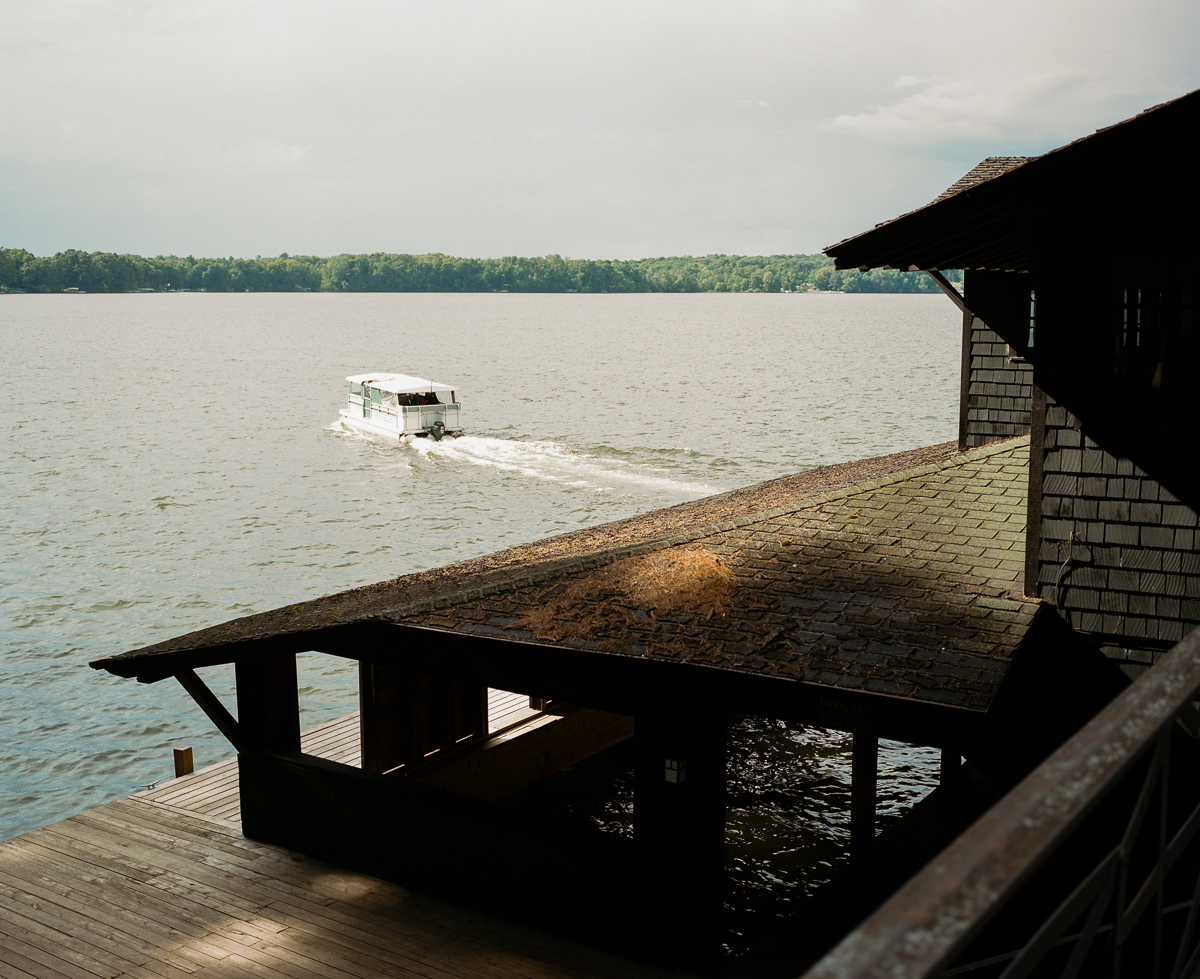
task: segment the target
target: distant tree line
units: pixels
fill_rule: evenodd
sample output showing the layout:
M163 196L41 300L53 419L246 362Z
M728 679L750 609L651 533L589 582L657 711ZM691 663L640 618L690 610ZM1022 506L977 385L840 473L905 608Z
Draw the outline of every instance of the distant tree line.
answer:
M190 290L216 292L286 292L301 291L362 292L765 292L802 291L810 288L859 292L930 292L938 289L926 273L836 271L824 255L666 257L623 261L566 259L556 255L529 258L469 259L436 254L418 255L393 254L339 255L327 258L283 254L276 258L237 259L131 255L71 250L40 258L23 249L0 247L0 292L22 291L48 293L74 289L87 292L128 292L136 290Z
M831 263L816 269L810 281L814 289L859 293L927 293L938 292L939 288L932 278L924 272L902 272L892 269L876 269L863 272L856 269L837 271ZM961 283L961 270L951 270L943 273L950 282Z

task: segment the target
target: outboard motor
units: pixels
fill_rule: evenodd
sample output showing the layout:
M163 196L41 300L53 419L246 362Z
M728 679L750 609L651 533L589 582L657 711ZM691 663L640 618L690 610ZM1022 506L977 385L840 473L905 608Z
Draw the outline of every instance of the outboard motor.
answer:
M441 441L445 434L446 429L444 423L440 420L435 422L430 426L428 435L436 441Z

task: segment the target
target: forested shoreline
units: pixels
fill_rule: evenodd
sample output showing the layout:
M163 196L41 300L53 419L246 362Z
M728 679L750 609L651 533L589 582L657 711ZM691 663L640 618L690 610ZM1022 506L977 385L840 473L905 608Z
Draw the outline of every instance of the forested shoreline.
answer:
M471 259L435 254L417 255L381 253L327 257L281 255L275 258L203 258L167 256L155 257L71 250L40 258L21 248L0 248L0 292L56 293L66 291L109 293L142 291L271 292L527 292L550 293L689 292L789 292L813 289L852 292L936 292L936 284L924 273L836 271L824 255L729 256L718 255L622 260L565 259L559 256Z

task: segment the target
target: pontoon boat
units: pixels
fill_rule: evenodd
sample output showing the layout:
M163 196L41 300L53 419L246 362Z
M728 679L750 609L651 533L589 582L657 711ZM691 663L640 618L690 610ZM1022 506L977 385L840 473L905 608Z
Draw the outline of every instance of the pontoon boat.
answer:
M399 439L409 436L428 437L439 440L445 435L459 435L462 431L459 421L460 405L456 402L454 386L413 376L385 373L370 373L347 377L349 384L348 405L340 411L343 422L350 427L372 434Z

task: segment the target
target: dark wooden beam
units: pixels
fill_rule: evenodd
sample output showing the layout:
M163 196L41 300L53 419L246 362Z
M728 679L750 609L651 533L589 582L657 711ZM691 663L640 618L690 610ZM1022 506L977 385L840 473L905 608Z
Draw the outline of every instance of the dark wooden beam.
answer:
M638 879L631 882L640 904L640 920L647 945L670 953L673 965L701 971L718 961L723 937L722 914L725 886L725 786L727 715L717 704L685 688L666 698L647 699L635 720L634 836L638 863Z
M940 290L953 301L962 313L968 313L964 298L942 273L935 269L926 269L927 274L933 279L938 286Z
M382 773L407 762L404 746L411 738L405 738L406 720L411 727L411 720L402 709L404 688L404 670L392 664L359 661L359 681L361 764L365 771Z
M1046 393L1034 383L1031 396L1031 431L1028 468L1027 515L1023 593L1028 597L1039 597L1038 570L1041 537L1045 426L1047 399ZM1059 603L1059 596L1054 595L1054 603Z
M961 746L954 745L941 748L940 767L940 784L944 786L954 781L960 772L962 759Z
M969 417L970 382L973 326L975 317L969 309L963 308L962 319L959 419L958 436L958 448L962 450L967 449Z
M193 699L230 743L239 754L244 754L251 750L238 722L193 670L186 670L176 675L176 678Z
M300 751L300 735L296 654L283 652L246 660L238 660L235 664L239 723L246 740L256 748L283 752Z
M935 746L954 741L961 743L980 723L984 712L846 689L825 687L771 674L743 672L685 662L661 661L561 646L515 641L405 625L386 626L376 641L371 656L412 658L417 650L438 649L438 667L485 685L626 715L637 715L644 692L655 697L670 696L680 688L692 689L721 704L729 713L752 713L847 731L856 731L868 724L882 737Z
M784 675L733 670L683 661L664 661L565 646L481 636L435 628L373 621L280 637L268 637L192 654L194 665L181 653L167 656L177 672L201 665L237 660L248 663L259 658L311 650L372 663L388 663L406 669L429 669L431 648L437 650L436 663L441 675L479 686L498 688L627 715L636 715L640 690L668 693L683 684L706 692L732 713L751 713L846 731L857 731L868 719L881 737L934 746L967 740L979 727L984 712L909 698L810 684ZM150 663L143 663L133 675L147 680Z

